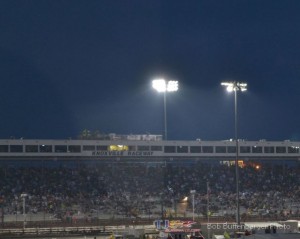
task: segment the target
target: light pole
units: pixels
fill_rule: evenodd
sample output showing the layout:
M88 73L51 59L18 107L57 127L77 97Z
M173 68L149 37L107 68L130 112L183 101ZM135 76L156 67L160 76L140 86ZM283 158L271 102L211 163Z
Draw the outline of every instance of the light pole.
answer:
M191 190L190 192L192 196L192 211L193 215L192 213L193 217L193 222L195 219L195 213L194 215L195 211L195 196L196 190Z
M208 230L208 238L210 238L210 220L209 216L210 218L210 206L209 208L210 200L210 191L209 182L207 179L207 224L209 227L207 228Z
M27 196L29 196L25 193L23 193L20 195L23 200L23 229L25 229L26 219L26 215L25 202Z
M238 159L239 155L238 138L238 119L237 114L238 116L237 107L237 91L242 91L242 92L247 90L247 83L242 83L235 81L231 82L222 82L221 85L226 87L227 91L230 92L234 91L235 99L235 132L236 152L235 164L236 184L236 221L239 226L240 224L240 217L239 190L239 172Z
M161 218L163 221L165 217L164 216L164 197L162 191L160 194L161 209Z
M166 81L165 79L161 78L160 78L152 81L152 87L158 92L163 92L164 94L164 139L167 140L167 107L166 102L167 92L173 92L178 90L178 81Z

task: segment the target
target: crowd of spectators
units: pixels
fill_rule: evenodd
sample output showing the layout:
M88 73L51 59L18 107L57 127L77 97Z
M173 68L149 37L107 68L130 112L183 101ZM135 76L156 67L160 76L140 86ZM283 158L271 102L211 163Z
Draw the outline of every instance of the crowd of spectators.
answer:
M93 215L99 217L106 215L110 215L114 217L140 217L144 216L156 218L162 215L167 216L166 207L175 212L171 216L175 216L177 205L181 203L183 198L190 195L190 190L195 190L195 211L198 216L207 216L207 201L209 197L209 215L234 216L236 201L235 166L223 165L216 163L191 162L187 163L171 162L160 163L128 162L115 161L111 163L105 162L89 164L80 163L74 166L66 164L58 166L30 166L6 166L0 168L0 201L5 214L22 214L22 201L21 194L26 192L26 213L45 213L54 215L63 220L68 220L74 215ZM288 166L284 164L269 164L248 164L240 168L240 203L243 215L272 216L289 218L294 217L299 217L300 195L300 169L299 165ZM188 198L186 210L191 211L193 201Z

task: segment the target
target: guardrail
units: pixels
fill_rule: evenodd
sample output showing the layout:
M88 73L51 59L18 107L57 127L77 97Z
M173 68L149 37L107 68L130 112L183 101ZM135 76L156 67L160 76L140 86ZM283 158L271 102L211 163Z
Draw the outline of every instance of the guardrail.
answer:
M120 226L112 227L94 226L92 227L54 227L46 228L48 227L42 228L16 228L4 229L0 229L0 238L22 237L31 236L50 236L61 235L59 236L68 235L111 235L114 229L115 230L120 230L126 227L121 227Z
M142 229L145 231L151 231L155 230L154 225L144 225L132 226L118 225L116 226L90 226L68 227L48 227L26 228L18 228L0 229L0 238L7 238L18 237L20 238L32 236L36 237L41 236L62 236L89 235L108 236L114 233L125 233L133 229Z

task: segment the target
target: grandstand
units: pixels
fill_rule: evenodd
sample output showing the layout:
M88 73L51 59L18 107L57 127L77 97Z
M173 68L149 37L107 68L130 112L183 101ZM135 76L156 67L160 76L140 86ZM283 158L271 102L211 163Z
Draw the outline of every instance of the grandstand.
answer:
M195 212L197 220L204 220L209 215L212 220L234 221L235 210L235 172L236 142L232 140L212 141L165 141L158 135L135 135L125 136L111 135L110 139L98 140L88 140L6 139L0 140L0 172L1 222L17 224L26 221L26 225L41 223L61 223L73 225L78 223L99 224L100 220L132 220L136 223L141 220L153 221L158 218L192 218L192 209L190 191L195 189ZM300 142L288 141L268 141L264 140L254 141L238 140L238 146L240 174L241 212L242 220L273 220L299 219L300 215L300 163ZM207 180L210 184L210 209L207 213ZM21 196L25 192L27 196L24 210L24 200Z

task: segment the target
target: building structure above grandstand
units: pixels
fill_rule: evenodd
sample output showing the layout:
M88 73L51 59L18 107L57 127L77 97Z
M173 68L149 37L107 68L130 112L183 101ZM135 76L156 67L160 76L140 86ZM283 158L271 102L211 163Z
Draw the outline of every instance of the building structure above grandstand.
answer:
M204 159L234 159L236 155L236 145L234 140L206 141L197 139L188 141L176 140L162 140L161 135L134 135L120 136L115 134L111 134L109 139L104 140L70 139L63 140L37 139L4 139L0 140L0 160L13 159L69 159L97 159L102 160L115 158L116 159L149 159L153 160L180 159L195 159L199 160ZM253 141L239 140L238 144L239 156L240 160L257 159L275 160L290 159L299 161L300 155L300 142L296 142L287 140L283 141L269 141L263 140Z

